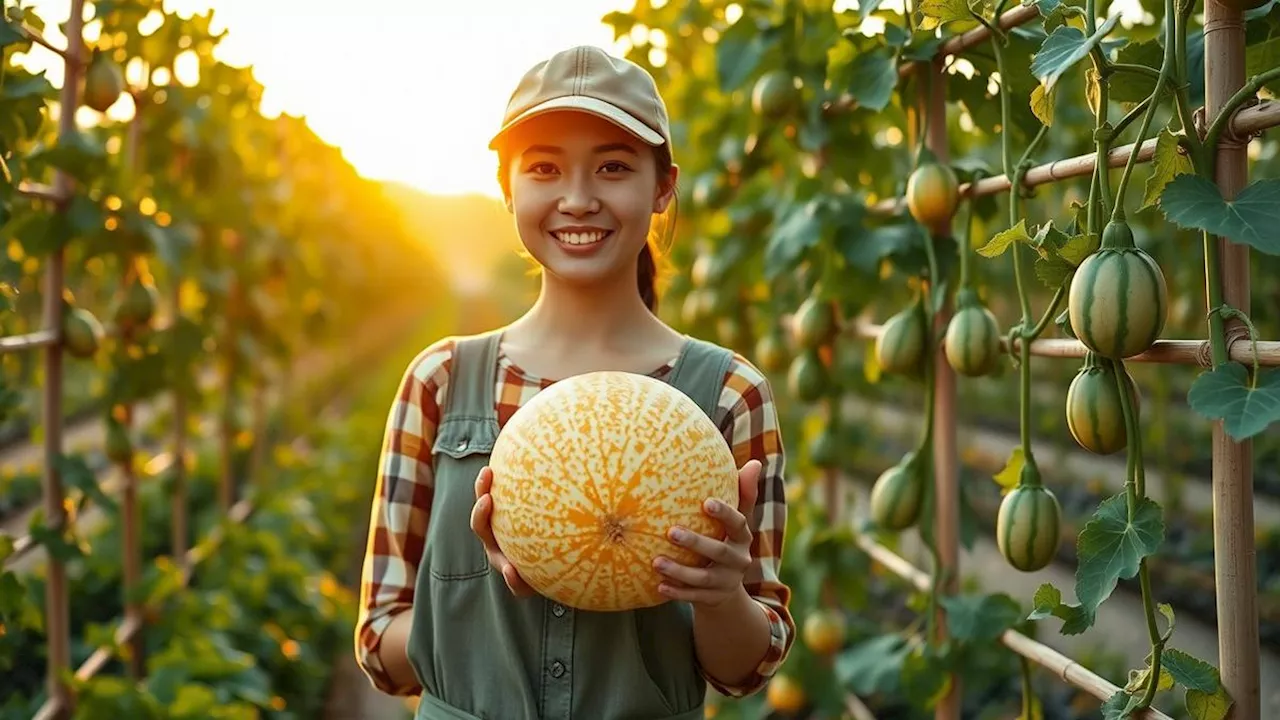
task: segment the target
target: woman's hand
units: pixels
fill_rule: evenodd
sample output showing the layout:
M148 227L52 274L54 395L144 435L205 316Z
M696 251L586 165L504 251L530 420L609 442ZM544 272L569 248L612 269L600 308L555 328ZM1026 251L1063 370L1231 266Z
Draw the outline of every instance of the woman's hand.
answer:
M737 509L715 498L709 498L704 504L704 512L721 523L727 533L725 539L721 540L695 533L686 528L676 527L668 531L668 538L676 545L693 551L710 561L705 567L683 565L666 556L655 558L654 567L669 580L660 586L660 591L670 598L688 601L695 605L713 608L744 595L743 578L752 561L751 548L753 537L747 518L755 505L761 464L758 460L751 460L739 470L739 503Z
M528 597L536 594L521 576L513 564L508 560L500 549L492 532L491 519L493 501L489 492L492 481L492 469L486 466L479 472L475 485L476 502L473 506L470 521L471 528L481 541L484 547L491 566L500 572L512 593L520 597Z

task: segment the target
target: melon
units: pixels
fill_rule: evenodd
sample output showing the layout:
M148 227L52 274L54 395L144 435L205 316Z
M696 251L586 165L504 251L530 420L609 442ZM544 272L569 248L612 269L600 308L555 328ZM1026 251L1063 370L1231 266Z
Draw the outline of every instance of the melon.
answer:
M578 375L553 383L516 411L500 431L491 453L492 531L500 549L529 585L545 597L581 610L618 611L656 606L669 599L658 590L665 577L652 567L660 554L685 565L702 566L707 562L703 556L670 542L668 532L674 525L720 539L726 536L721 523L704 512L702 503L712 497L738 507L738 470L733 453L718 428L686 394L668 383L643 375L617 371L598 371Z

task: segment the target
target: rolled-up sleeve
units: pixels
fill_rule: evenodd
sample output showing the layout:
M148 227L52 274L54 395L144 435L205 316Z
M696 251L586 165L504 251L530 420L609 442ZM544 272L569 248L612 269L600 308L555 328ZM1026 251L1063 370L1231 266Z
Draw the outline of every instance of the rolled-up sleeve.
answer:
M439 421L439 395L445 386L453 344L444 339L419 353L405 371L386 420L371 510L359 595L358 616L355 631L355 654L357 663L376 688L391 695L413 695L422 691L417 682L396 685L387 673L381 659L382 637L395 615L412 610L417 573L427 535L433 497L433 479L431 451Z
M703 671L703 676L712 687L722 694L733 697L747 696L762 689L788 656L796 634L796 626L789 609L791 590L779 577L786 525L785 474L785 456L773 394L766 377L745 358L738 356L727 375L719 406L730 409L720 424L739 468L752 458L762 463L757 499L753 515L749 519L753 533L752 562L744 577L744 587L768 618L771 639L769 648L752 674L741 684L727 686Z

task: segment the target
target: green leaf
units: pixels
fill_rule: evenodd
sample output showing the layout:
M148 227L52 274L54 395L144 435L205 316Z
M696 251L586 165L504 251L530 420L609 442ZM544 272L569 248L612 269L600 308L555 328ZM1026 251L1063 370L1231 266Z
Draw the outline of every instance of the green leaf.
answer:
M857 694L865 696L883 693L894 693L899 688L904 665L911 648L906 639L896 633L890 633L865 640L839 653L834 660L834 672L839 682Z
M876 50L859 54L848 67L847 81L843 84L861 107L879 111L884 110L892 99L899 77L895 58L890 48L881 48Z
M1055 290L1067 282L1073 274L1076 267L1057 254L1038 258L1034 264L1034 269L1037 277L1047 289Z
M0 628L6 625L17 626L17 621L23 611L25 602L25 589L13 571L0 571Z
M1087 257L1095 252L1100 246L1100 237L1096 234L1078 234L1068 238L1058 251L1058 255L1073 265L1073 267L1078 267Z
M63 481L67 487L76 489L92 500L93 504L106 510L114 512L117 507L115 501L104 493L99 484L97 477L81 455L72 456L64 454L58 457L57 465Z
M1056 29L1045 40L1036 54L1030 66L1031 72L1048 90L1052 90L1059 78L1079 61L1086 57L1099 42L1114 29L1121 17L1117 13L1109 18L1099 26L1094 34L1086 37L1083 31L1069 26L1063 26Z
M1152 171L1146 182L1144 199L1141 209L1156 206L1165 187L1177 176L1195 172L1190 158L1179 152L1178 138L1167 129L1162 129L1157 137L1157 143L1151 165Z
M988 258L993 258L1001 255L1015 242L1020 242L1031 245L1031 238L1027 231L1025 220L1019 220L1018 224L997 234L985 245L977 250L978 254Z
M19 44L29 44L30 42L25 36L7 21L0 21L0 48L5 48L10 45Z
M762 23L758 25L753 15L746 15L727 29L715 45L716 61L720 90L727 94L739 89L754 75L762 60L776 41L777 33L775 28Z
M1260 433L1280 418L1280 371L1262 368L1251 385L1247 368L1240 362L1228 361L1213 369L1201 373L1192 384L1187 399L1193 410L1208 420L1222 420L1227 434L1237 441L1242 441Z
M1164 537L1165 529L1161 507L1154 501L1145 497L1138 499L1131 521L1128 515L1126 494L1122 492L1103 501L1077 537L1078 568L1076 574L1076 595L1083 609L1092 619L1098 608L1111 594L1119 580L1131 578L1137 574L1140 561L1158 551Z
M1184 174L1175 178L1167 184L1161 196L1160 207L1170 221L1185 229L1198 229L1248 245L1267 254L1280 255L1280 234L1274 230L1280 223L1280 179L1268 179L1256 180L1241 190L1233 200L1226 202L1217 186L1209 180L1193 174Z
M923 0L917 9L922 16L920 30L931 30L954 21L973 20L966 0Z
M1124 720L1130 717L1132 712L1141 704L1141 695L1134 695L1122 689L1113 694L1101 707L1103 720Z
M1274 37L1264 42L1245 47L1245 78L1251 78L1275 67L1280 67L1280 37ZM1273 80L1265 85L1271 92L1280 92L1280 80Z
M821 205L817 199L790 206L776 224L765 253L766 279L771 280L795 267L806 251L818 244L822 236Z
M1207 693L1196 690L1188 689L1185 694L1185 705L1190 715L1193 720L1225 720L1233 702L1224 688L1220 687L1215 692Z
M1189 690L1194 690L1206 693L1214 693L1220 686L1218 670L1208 663L1179 649L1165 649L1162 654L1161 659L1162 667L1168 670L1174 680Z
M1149 97L1155 89L1155 79L1147 75L1127 72L1114 72L1109 79L1109 97L1112 101L1124 103L1139 103ZM1163 64L1164 50L1156 39L1141 42L1131 42L1117 53L1117 62L1126 64L1143 66L1156 70Z
M901 678L903 694L912 699L912 704L926 710L932 709L945 695L951 686L946 659L944 655L923 644L914 647L904 660Z
M1092 625L1092 618L1079 604L1066 604L1062 602L1061 591L1050 583L1044 583L1038 589L1033 597L1034 609L1027 619L1033 621L1042 619L1052 616L1064 621L1061 631L1062 635L1074 635L1082 633Z
M1007 630L1013 627L1022 616L1021 608L1013 598L1003 593L944 596L940 601L947 613L948 629L952 637L962 642L981 644L993 643Z

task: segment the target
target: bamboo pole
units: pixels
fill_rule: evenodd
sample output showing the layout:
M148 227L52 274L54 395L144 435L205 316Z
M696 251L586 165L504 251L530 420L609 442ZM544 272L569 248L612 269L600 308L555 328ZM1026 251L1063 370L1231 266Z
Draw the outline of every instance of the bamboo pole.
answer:
M958 589L960 508L955 402L956 398L956 377L939 343L933 358L934 380L933 454L934 458L934 542L937 553L935 574L939 576L938 591L940 595L953 595ZM946 121L946 86L943 71L943 57L940 53L927 68L929 82L921 84L929 90L920 100L921 111L928 120L924 142L940 163L949 163L949 153ZM960 720L963 691L960 676L952 673L947 694L935 706L935 720ZM940 337L945 331L953 311L952 302L948 299L933 317L933 332ZM949 634L946 614L940 603L934 612L935 642L946 644ZM943 278L930 278L928 289L931 294ZM917 73L916 78L925 79L924 73Z
M1219 624L1219 664L1222 683L1234 701L1228 716L1232 720L1258 720L1260 715L1259 638L1254 536L1252 441L1236 442L1225 433L1222 421L1213 422L1213 498L1215 577L1217 617L1230 620ZM1204 0L1205 71L1205 117L1211 121L1219 115L1223 106L1245 82L1245 30L1241 8L1219 0ZM1216 241L1221 257L1221 282L1225 303L1247 313L1250 305L1249 247L1218 237ZM1236 122L1220 137L1214 177L1224 198L1231 199L1247 184L1247 138L1235 133ZM1244 333L1237 320L1224 324L1227 338Z
M1121 689L1077 662L1048 646L1010 629L1001 635L1000 642L1012 651L1052 672L1065 682L1104 702ZM855 533L856 542L873 560L922 591L928 591L931 581L928 575L905 559L861 533ZM1169 716L1153 707L1134 715L1145 720L1174 720Z
M1182 365L1194 365L1206 368L1211 366L1209 344L1208 340L1157 340L1149 350L1125 359L1126 364L1131 362ZM1072 339L1038 339L1032 342L1030 350L1033 356L1067 359L1083 359L1086 348L1080 341ZM1229 359L1248 365L1252 364L1254 355L1251 344L1247 337L1231 336L1228 343ZM1280 367L1280 341L1258 341L1257 346L1257 358L1261 367ZM860 339L873 340L883 331L881 325L863 320L857 320L846 324L842 331ZM1002 351L1009 352L1008 344L1003 338L1000 343ZM782 319L784 326L790 324L790 317L785 315ZM1015 341L1013 350L1017 350L1019 346Z
M50 327L30 333L0 338L0 354L31 350L53 346L59 341L58 332Z
M43 497L45 521L51 527L62 529L67 521L61 475L58 469L63 449L63 339L62 335L63 295L65 279L64 250L59 246L47 258L43 303L44 328L54 334L54 341L44 346L44 379L42 417L45 434L44 448ZM72 694L62 677L70 662L69 605L65 564L56 558L50 557L46 582L46 609L44 621L47 639L46 690L50 697L69 708ZM65 62L64 80L60 91L58 128L59 138L65 138L76 132L75 113L78 106L83 48L83 0L71 0L66 29L68 43L64 54ZM69 198L73 180L66 172L57 169L54 182L55 194L60 198ZM65 204L60 202L58 212L65 212Z
M1030 188L1076 177L1088 176L1093 172L1096 159L1093 152L1042 164L1029 169L1024 177L1024 187ZM1238 112L1230 126L1230 131L1242 137L1258 133L1280 125L1280 102L1269 101ZM961 197L973 197L997 194L1009 191L1012 185L1010 179L1003 174L984 178L976 183L961 183L959 190ZM901 197L883 199L867 208L872 214L887 215L896 213L905 207L905 200ZM1108 166L1113 169L1124 167L1135 145L1131 143L1111 149L1108 155ZM1137 163L1149 163L1154 156L1157 139L1147 139L1138 151Z

